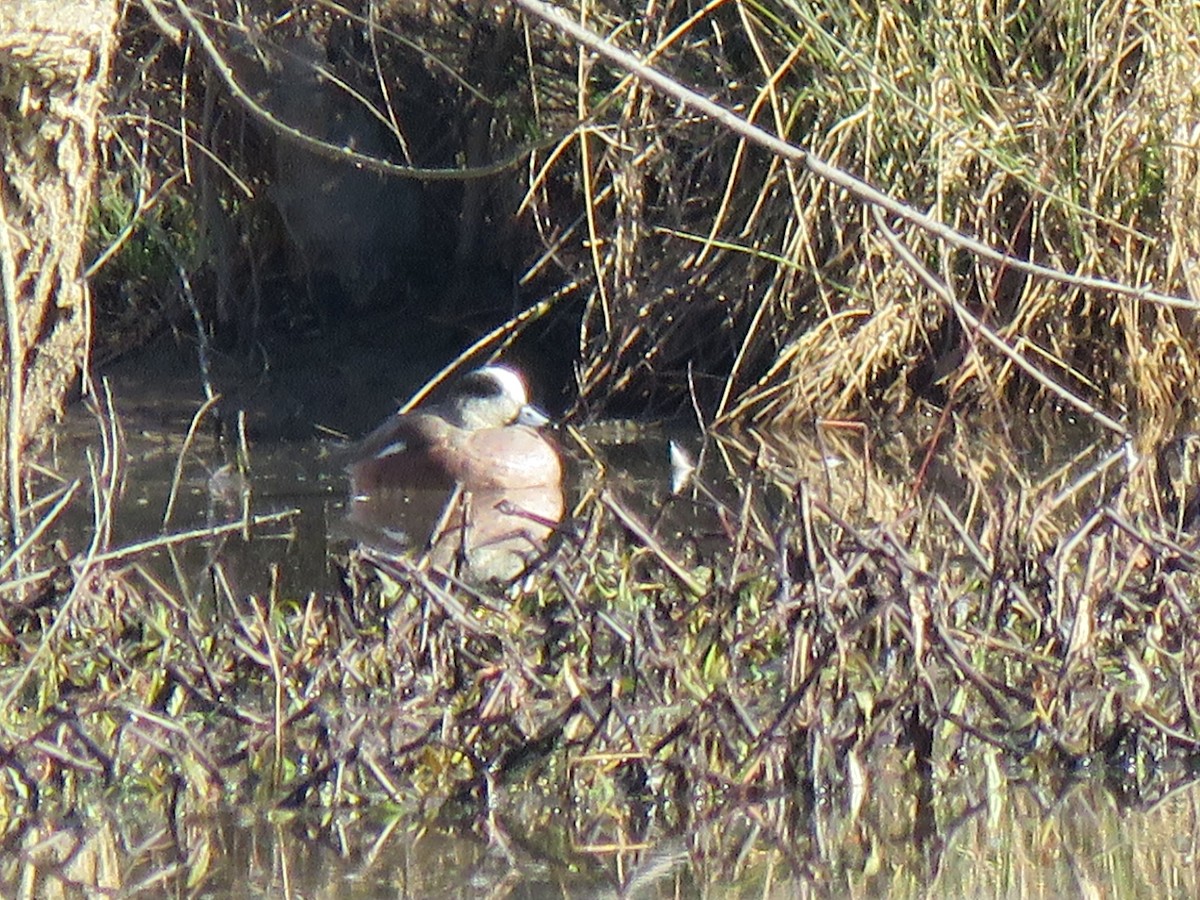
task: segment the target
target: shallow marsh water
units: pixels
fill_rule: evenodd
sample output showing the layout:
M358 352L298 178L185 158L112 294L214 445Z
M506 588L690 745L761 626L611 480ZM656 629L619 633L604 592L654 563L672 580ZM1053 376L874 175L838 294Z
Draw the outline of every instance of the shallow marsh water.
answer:
M307 814L247 808L182 819L155 819L133 799L114 798L69 818L27 816L9 824L7 861L0 860L0 893L5 896L92 895L97 888L157 895L164 887L201 896L477 896L483 892L532 896L929 896L1196 895L1200 792L1186 771L1171 776L1172 789L1150 800L1137 790L1124 794L1100 771L1054 788L972 776L919 786L898 762L895 773L880 767L848 790L761 799L729 787L729 803L719 814L690 820L676 803L650 793L598 798L582 793L550 799L510 792L486 815L431 809L420 795L389 808ZM270 589L287 598L335 590L350 538L342 530L345 484L324 440L260 439L251 441L249 494L254 515L295 512L254 530L248 543L235 528L216 542L202 537L139 554L135 560L188 596L238 596ZM124 429L124 485L110 547L123 547L164 533L163 512L178 467L181 490L166 531L179 532L237 523L243 516L241 484L223 475L227 454L203 428L178 465L189 423L200 403L194 380L183 378L174 394L165 381L138 390L114 381L114 404ZM666 436L648 430L634 441L608 445L603 454L613 484L635 513L651 521L669 495ZM58 443L58 463L65 474L88 481L83 446L96 446L97 426L85 411L75 409ZM92 511L79 503L53 532L74 552L91 539ZM684 518L656 532L681 544L722 528L718 516L703 522ZM820 471L863 462L825 448L814 463ZM845 477L848 504L860 502L866 478ZM586 462L576 462L575 477L585 479ZM229 586L213 585L216 567Z
M309 439L285 439L273 429L248 443L244 466L239 460L238 420L228 416L218 425L213 411L193 424L202 403L194 378L186 374L175 381L111 382L112 403L120 429L119 487L114 493L111 536L103 550L152 544L166 536L196 534L192 539L150 547L137 556L189 595L217 562L234 595L264 592L269 586L282 596L334 590L339 576L336 565L356 543L377 544L391 552L396 541L348 514L348 479L343 467L349 439L323 435L314 428ZM686 426L670 429L604 423L590 431L610 468L609 485L641 515L654 513L670 488L669 439L696 444ZM48 463L62 479L80 481L79 501L68 507L54 533L68 554L84 550L95 533L96 509L87 500L94 468L100 466L100 433L111 426L82 404L76 404L57 433ZM416 492L401 498L388 498L371 512L389 522L389 531L405 533L400 543L417 550L446 503L443 492ZM577 481L588 462L568 457L568 477ZM572 438L558 433L556 441L565 446ZM221 532L216 538L202 534L208 529ZM216 440L218 426L226 437Z
M1194 897L1200 889L1200 785L1193 784L1143 808L1122 807L1102 783L1087 780L1063 786L1056 795L1015 783L984 796L938 796L937 807L957 813L939 815L928 829L918 821L905 779L882 776L857 810L833 800L802 811L795 798L732 804L723 815L672 833L653 824L631 830L628 806L588 820L565 810L499 809L487 820L452 822L418 813L344 812L319 817L243 810L190 819L177 827L144 818L137 809L90 810L85 821L40 821L10 836L0 867L0 890L7 897L93 896L104 890L127 896L178 894L201 897L636 897L743 896L776 897Z

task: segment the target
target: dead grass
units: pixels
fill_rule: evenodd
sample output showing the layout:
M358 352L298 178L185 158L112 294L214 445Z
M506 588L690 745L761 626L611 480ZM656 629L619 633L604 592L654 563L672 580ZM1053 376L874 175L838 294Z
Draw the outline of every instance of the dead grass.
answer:
M528 187L519 209L541 243L523 259L524 282L555 301L493 333L480 352L537 319L577 314L579 418L623 402L722 422L690 494L647 497L584 466L578 506L526 591L479 593L402 559L355 553L337 593L238 595L214 562L212 601L167 589L103 541L116 463L107 456L95 466L96 545L45 570L5 565L0 653L0 799L16 846L46 810L82 807L99 792L137 798L171 825L239 803L277 810L396 810L420 823L440 816L508 847L497 810L524 814L528 829L562 828L576 848L649 843L716 821L709 845L688 847L694 871L718 878L764 842L783 848L792 873L863 871L865 864L800 837L820 798L834 798L859 846L905 834L919 850L938 824L985 809L997 779L1051 784L1089 766L1147 803L1186 780L1199 743L1195 441L1186 436L1196 382L1193 310L991 264L907 218L873 212L846 187L778 157L590 56L544 25L480 13L467 30L510 27L532 69L497 83L485 130L494 141L481 166L528 152ZM1001 10L947 2L916 18L908 8L796 2L656 6L650 19L625 19L626 9L592 5L586 25L836 167L1019 259L1171 295L1189 293L1194 256L1196 11L1188 4L1115 3L1087 9L1021 2ZM896 821L874 818L863 797L887 764L910 803ZM456 18L423 64L450 79L465 25ZM729 807L764 813L748 838L726 819ZM1093 407L1108 432L1080 429ZM462 105L479 113L480 96L463 86Z
M396 154L351 153L357 165L396 175L422 175L431 204L461 204L454 262L460 275L405 275L406 289L437 322L472 308L459 281L482 278L471 248L512 268L521 308L554 299L501 334L503 341L532 326L577 339L579 413L619 405L656 413L682 412L697 401L706 420L752 415L760 423L947 404L1000 416L1070 396L1160 443L1188 426L1196 382L1193 310L1049 279L988 261L912 222L881 224L855 192L699 115L602 58L591 57L531 13L390 7L369 23L351 9L330 5L271 18L217 3L211 17L168 17L173 40L191 31L256 129L239 145L234 114L194 122L212 160L254 176L235 182L205 161L205 190L237 209L245 256L218 225L215 206L198 208L195 250L219 248L212 319L253 329L278 312L260 306L280 277L281 235L264 186L273 139L291 152L343 158L347 151L276 108L286 97L254 98L266 71L303 65L322 41L332 60L320 68L394 137ZM1070 9L1026 0L1001 9L944 2L918 16L905 6L854 7L780 1L656 7L647 19L594 3L582 24L774 135L942 223L1023 261L1169 295L1190 297L1196 188L1195 10L1187 3L1126 2ZM118 119L127 159L157 153L171 171L189 151ZM151 216L165 178L140 165L120 222ZM171 80L160 122L186 118L206 102ZM454 124L448 133L422 136L417 116L437 103ZM975 320L967 319L895 250L898 240ZM355 264L342 275L365 303L377 276ZM370 52L346 42L355 30L370 36ZM237 283L256 286L247 298L229 293ZM1014 354L1028 361L1039 377L1012 364ZM981 339L981 328L995 334L1006 350ZM529 174L516 186L516 162Z
M751 433L707 448L736 478L704 477L684 496L630 489L616 477L592 484L585 472L580 505L526 589L505 595L454 584L406 559L354 554L339 593L235 595L219 558L211 572L216 595L183 596L155 580L132 553L102 549L41 577L3 611L9 634L0 685L7 699L0 734L9 821L34 823L49 810L89 807L99 792L141 798L145 811L168 818L213 814L231 804L274 809L429 808L471 819L496 806L569 803L582 827L652 808L660 836L717 813L728 802L838 795L857 810L861 778L885 764L917 795L956 778L978 787L994 774L962 764L982 752L1012 778L1046 779L1083 765L1146 772L1135 790L1144 797L1170 789L1200 744L1192 687L1197 560L1176 525L1192 521L1178 500L1158 518L1136 507L1120 462L1105 440L1033 468L955 418L939 424L940 435L896 433L882 446L861 429L827 428L815 439ZM941 445L933 467L912 469L933 437Z
M675 75L688 69L688 50L714 53L710 71L741 69L715 96L757 124L949 225L1020 259L1187 296L1186 198L1194 195L1194 147L1181 130L1193 117L1194 10L1185 5L1116 4L1074 11L1024 2L988 19L980 7L944 6L918 18L897 7L859 8L783 3L717 6L685 23L689 50L675 48L667 23L622 32L621 45ZM719 129L670 116L624 81L612 139L597 123L579 136L593 281L584 324L582 394L593 403L647 379L698 383L729 408L748 410L761 399L760 420L855 414L869 406L899 411L925 400L1003 412L1046 398L1042 387L979 340L978 332L924 286L895 254L862 204L820 176L791 168ZM1186 422L1194 385L1192 312L1126 300L984 264L918 228L904 225L897 235L965 307L1064 390L1114 415L1131 408L1160 437ZM591 140L607 150L583 153Z

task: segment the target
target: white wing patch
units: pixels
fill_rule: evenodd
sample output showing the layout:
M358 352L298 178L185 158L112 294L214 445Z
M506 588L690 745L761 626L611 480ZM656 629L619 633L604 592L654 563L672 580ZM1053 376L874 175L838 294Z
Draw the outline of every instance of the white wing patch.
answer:
M381 460L393 456L402 454L408 452L409 448L409 444L402 440L389 444L374 454L374 458Z

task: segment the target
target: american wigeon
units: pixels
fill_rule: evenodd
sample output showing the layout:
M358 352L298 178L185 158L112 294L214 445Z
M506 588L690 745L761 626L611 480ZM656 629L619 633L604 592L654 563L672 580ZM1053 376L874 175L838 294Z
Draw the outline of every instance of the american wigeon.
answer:
M432 539L430 559L435 565L455 571L475 581L512 580L537 555L563 515L562 466L557 449L536 429L548 420L529 404L523 380L514 370L493 364L466 374L440 402L424 404L409 412L394 414L360 443L348 467L352 491L351 517L358 523L383 531L406 531L397 520L412 495L435 493L441 506L451 496L455 504L442 518L444 526Z

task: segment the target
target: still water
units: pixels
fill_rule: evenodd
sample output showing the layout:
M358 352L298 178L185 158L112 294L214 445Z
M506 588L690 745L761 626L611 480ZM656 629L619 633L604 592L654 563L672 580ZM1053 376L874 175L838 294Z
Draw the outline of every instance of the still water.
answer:
M1193 897L1199 889L1197 836L1200 789L1191 785L1143 808L1122 807L1100 783L1076 782L1051 795L1017 783L986 797L944 799L959 812L939 819L930 830L913 829L912 803L902 787L883 780L857 813L835 803L819 805L798 819L792 800L732 804L721 815L676 834L651 826L633 836L619 814L583 823L558 810L535 829L498 811L487 821L448 822L428 813L368 811L315 818L240 810L172 824L144 820L134 808L91 814L86 821L33 821L8 835L0 869L0 889L6 897L146 896L336 898L399 897L912 897Z

